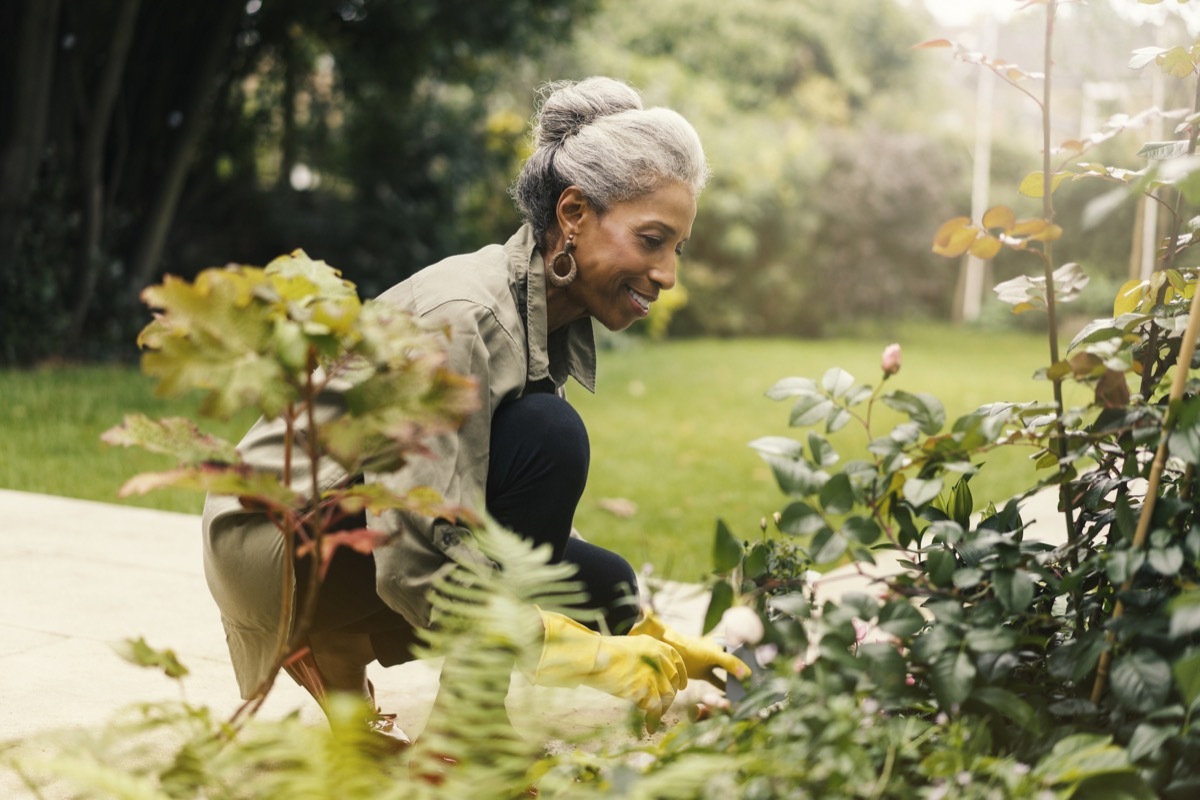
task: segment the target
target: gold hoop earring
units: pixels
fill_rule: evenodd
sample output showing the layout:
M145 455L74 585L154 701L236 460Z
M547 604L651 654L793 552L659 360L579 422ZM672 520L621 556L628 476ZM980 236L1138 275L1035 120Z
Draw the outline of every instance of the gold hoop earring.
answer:
M569 234L567 241L559 252L553 256L547 268L546 278L554 287L564 288L570 285L575 279L577 275L577 264L571 252L574 248L573 238L575 234ZM565 275L559 275L556 268L559 261L564 258L569 262L569 269Z

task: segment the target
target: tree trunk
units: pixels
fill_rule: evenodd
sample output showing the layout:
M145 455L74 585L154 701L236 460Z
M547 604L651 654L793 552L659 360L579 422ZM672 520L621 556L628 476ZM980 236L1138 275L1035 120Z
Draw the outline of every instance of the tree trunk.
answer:
M290 190L291 172L297 161L298 149L296 123L296 96L298 89L299 58L298 53L297 32L291 28L284 40L282 57L284 73L282 109L281 162L275 190L282 192Z
M7 262L16 229L16 219L21 213L35 182L44 146L57 47L57 37L61 0L27 0L18 41L17 67L13 78L15 89L9 138L0 157L0 266Z
M78 346L92 301L103 258L101 243L104 226L104 159L110 122L119 92L129 49L132 42L141 0L123 0L112 33L110 49L95 97L95 104L86 122L86 133L81 155L81 188L85 221L79 256L79 293L72 314L66 338L66 349L71 352Z
M222 67L230 53L233 35L244 8L244 2L226 0L214 30L208 38L208 46L197 74L196 83L177 139L160 182L132 262L130 292L135 300L141 292L155 277L194 154L205 131L209 112L222 84Z

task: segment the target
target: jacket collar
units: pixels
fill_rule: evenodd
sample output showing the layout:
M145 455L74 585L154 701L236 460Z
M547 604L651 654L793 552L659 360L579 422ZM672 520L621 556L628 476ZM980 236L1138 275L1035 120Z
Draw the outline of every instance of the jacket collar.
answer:
M504 245L510 266L510 281L519 299L523 294L524 300L521 310L524 315L528 358L527 384L549 379L560 389L571 376L590 392L595 392L596 372L596 348L591 317L586 317L575 321L550 335L548 329L544 260L534 240L531 226L525 224Z

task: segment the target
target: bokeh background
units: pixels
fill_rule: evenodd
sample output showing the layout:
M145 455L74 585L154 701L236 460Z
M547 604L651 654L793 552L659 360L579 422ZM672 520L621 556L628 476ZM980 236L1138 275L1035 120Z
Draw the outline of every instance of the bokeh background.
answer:
M525 153L536 86L548 80L609 73L642 89L649 103L673 106L694 122L706 144L716 176L703 199L675 298L643 332L674 336L826 336L869 321L909 317L951 320L963 315L959 271L928 251L937 223L970 208L977 135L986 125L992 195L1006 197L1037 156L1037 108L1018 92L993 92L986 108L978 106L983 71L912 45L943 35L1035 70L1040 65L1041 17L1014 0L793 0L658 0L520 0L9 0L0 11L0 363L28 365L49 359L131 358L133 334L147 318L136 294L165 272L189 276L204 267L233 261L258 264L298 247L337 266L369 296L444 256L506 238L518 223L506 191ZM1058 73L1057 123L1064 139L1095 129L1113 112L1171 103L1124 65L1128 52L1155 39L1153 13L1175 26L1179 17L1126 0L1096 0L1089 8L1063 8L1057 46L1065 53L1112 54L1112 58L1065 58ZM1094 283L1123 280L1130 263L1129 223L1137 207L1128 201L1075 226L1104 187L1065 190L1059 202L1068 259L1087 261ZM1135 141L1113 140L1096 159L1138 167ZM1001 258L996 280L1013 273Z

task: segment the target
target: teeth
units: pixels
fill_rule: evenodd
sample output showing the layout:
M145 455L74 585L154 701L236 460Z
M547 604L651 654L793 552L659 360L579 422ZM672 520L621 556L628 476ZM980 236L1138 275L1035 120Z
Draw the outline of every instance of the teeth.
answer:
M648 311L652 300L646 296L642 295L631 288L627 287L627 291L629 294L638 304L644 311Z

